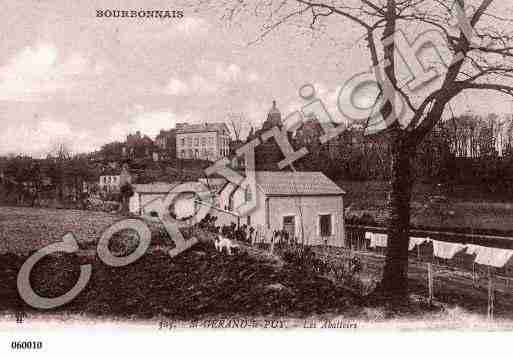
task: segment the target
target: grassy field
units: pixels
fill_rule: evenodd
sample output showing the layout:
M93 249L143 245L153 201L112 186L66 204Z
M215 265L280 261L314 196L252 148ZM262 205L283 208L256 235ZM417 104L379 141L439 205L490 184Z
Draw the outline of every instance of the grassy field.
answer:
M369 302L331 279L306 268L293 265L258 249L243 247L236 255L230 256L217 252L211 242L206 240L172 259L166 252L173 244L162 240L159 233L152 237L152 245L147 253L134 263L123 267L111 267L104 264L97 256L91 245L97 241L103 229L118 220L119 216L96 212L0 207L1 244L0 263L0 314L23 310L33 316L46 315L76 315L94 318L112 318L136 320L164 317L185 320L223 317L268 317L304 318L314 316L356 318L363 321L372 321L378 311L380 320L401 317L418 318L440 312L440 307L428 308L422 302L406 307L400 311L385 309ZM46 297L56 297L65 293L77 282L80 264L92 264L93 274L87 286L72 302L53 310L42 311L31 308L19 297L16 284L17 273L30 253L50 243L60 241L63 234L70 231L78 237L81 250L73 254L57 254L45 257L33 268L31 282L35 292ZM458 275L437 277L437 297L450 305L470 304L467 310L481 315L487 308L483 289L474 289ZM415 294L425 297L425 268L412 265L410 273L411 287ZM381 258L363 256L364 270L378 279L384 262ZM498 298L497 311L504 318L509 318L513 308L511 295L500 294Z
M447 228L488 229L503 231L513 231L513 198L482 192L475 186L456 186L452 193L441 193L435 186L416 182L413 193L412 202L412 225ZM384 211L389 187L387 183L382 181L353 182L349 181L343 181L338 183L347 193L345 197L345 205L357 210L364 210L375 214ZM445 196L445 201L441 203L433 203L430 198L441 194Z
M39 208L11 207L0 207L0 253L26 254L52 243L59 242L66 233L71 232L75 235L79 243L86 244L92 243L98 240L103 230L123 217L101 212Z
M79 211L0 207L0 225L2 229L0 261L0 311L21 310L34 313L38 311L27 306L18 295L16 283L17 273L30 253L51 243L60 241L63 233L72 232L77 236L81 250L73 254L56 254L45 257L33 269L31 279L34 290L44 297L55 297L63 294L73 286L78 278L80 264L93 264L93 274L85 290L72 302L55 310L45 311L45 313L77 313L95 317L150 318L161 316L185 319L222 314L229 315L292 315L300 317L317 313L339 313L360 308L354 295L313 273L305 272L267 257L244 252L231 256L217 252L210 242L200 244L172 259L167 252L173 245L171 241L165 242L157 235L152 237L152 245L147 253L134 263L123 267L110 267L101 262L90 244L96 243L104 229L121 217L102 213Z

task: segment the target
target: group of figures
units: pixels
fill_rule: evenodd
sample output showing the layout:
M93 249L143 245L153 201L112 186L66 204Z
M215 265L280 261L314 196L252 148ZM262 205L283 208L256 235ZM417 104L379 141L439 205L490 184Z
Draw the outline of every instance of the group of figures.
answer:
M223 236L229 239L251 244L262 243L286 245L291 245L299 243L297 237L293 236L286 230L276 230L261 228L261 226L256 228L252 226L245 224L238 226L235 222L231 222L229 225L217 226L216 223L218 218L207 213L207 216L201 221L200 226L204 229L212 233Z
M333 275L336 279L348 278L352 278L361 272L362 268L362 264L360 260L357 256L351 256L346 263L335 261L320 257L308 246L299 245L298 239L285 230L265 230L244 224L240 226L233 222L229 225L215 226L218 218L209 214L200 222L200 227L208 231L213 234L215 238L214 243L216 250L221 252L226 251L227 254L231 255L233 250L239 246L234 241L250 244L249 245L255 246L261 243L266 243L270 252L274 253L275 245L280 249L279 251L286 261L297 266L305 267L309 267L320 275Z

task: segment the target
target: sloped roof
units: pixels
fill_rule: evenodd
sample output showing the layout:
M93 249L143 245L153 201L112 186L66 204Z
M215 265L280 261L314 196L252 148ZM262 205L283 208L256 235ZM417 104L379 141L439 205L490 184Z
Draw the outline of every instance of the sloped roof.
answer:
M172 183L158 182L154 182L156 183L142 184L134 184L133 186L134 192L141 193L162 193L162 194L170 192L173 188L179 185L179 183Z
M155 183L143 184L134 184L133 186L134 192L138 193L155 194L166 194L171 192L180 185L187 185L183 186L179 189L180 192L185 189L184 193L185 192L194 192L198 194L202 194L205 192L209 192L205 185L201 183L197 182L189 182L185 183L175 182L170 183L164 182L153 182Z
M156 137L156 139L164 137L168 137L174 135L176 133L176 129L172 129L168 130L160 130L160 132Z
M179 133L186 133L207 132L220 132L225 130L228 131L226 125L223 123L204 123L200 124L182 124L176 128L176 132Z
M121 173L121 169L106 169L100 173L100 176L119 176Z
M274 196L283 195L341 195L346 193L341 188L322 173L320 172L284 172L256 171L256 180L257 184L266 195Z

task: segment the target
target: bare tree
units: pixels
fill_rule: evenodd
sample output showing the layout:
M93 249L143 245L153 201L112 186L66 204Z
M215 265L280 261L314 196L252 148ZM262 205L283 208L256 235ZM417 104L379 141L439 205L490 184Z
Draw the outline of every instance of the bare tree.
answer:
M369 64L376 68L375 74L380 86L379 96L386 94L388 88L405 104L407 115L401 118L395 113L394 104L386 100L379 110L382 118L388 118L386 135L391 149L391 175L390 214L388 226L389 244L381 283L376 293L391 299L405 299L407 292L408 245L409 238L410 208L413 180L412 162L415 156L416 148L441 118L449 103L462 92L476 90L491 90L513 96L513 36L505 30L511 28L512 16L503 10L507 2L488 0L275 0L252 1L246 0L223 0L222 5L226 11L224 17L230 20L249 12L264 19L265 23L258 39L262 40L271 32L285 24L299 26L303 31L320 30L327 36L337 36L329 31L330 27L337 19L360 31L361 39L366 42ZM400 80L406 74L400 68L401 59L398 46L399 36L393 36L400 32L407 34L411 41L427 30L433 30L440 34L444 44L444 50L452 58L443 74L435 81L430 82L421 93L410 91ZM477 44L468 37L468 32L453 24L455 4L460 9L466 9L470 25L477 40L494 40L492 45ZM201 1L203 6L210 1Z
M66 164L71 160L72 156L71 151L65 143L56 143L53 147L48 156L54 160L54 173L52 173L53 181L55 182L57 189L57 193L58 199L62 201L64 196L65 178Z
M227 120L227 124L233 133L234 137L236 141L242 141L243 135L244 132L249 131L249 127L252 125L246 119L243 113L229 113Z
M67 144L63 143L56 143L51 150L49 155L55 158L60 161L64 161L69 160L72 158L72 154Z

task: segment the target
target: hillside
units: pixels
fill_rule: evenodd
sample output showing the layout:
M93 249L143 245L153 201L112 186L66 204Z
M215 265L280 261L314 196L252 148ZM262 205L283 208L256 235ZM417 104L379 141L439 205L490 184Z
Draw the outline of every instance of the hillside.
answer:
M139 319L163 316L175 319L189 320L207 316L225 315L236 316L282 315L301 317L318 313L343 313L359 311L355 298L349 293L335 286L328 280L287 265L280 266L270 261L243 253L233 256L218 253L209 244L200 244L173 259L161 250L149 253L131 265L118 268L108 267L97 258L72 255L51 256L44 259L34 268L32 276L33 287L40 295L52 297L61 295L73 286L79 275L79 264L87 262L93 264L93 275L86 289L71 303L50 312L80 313L87 316L108 316ZM16 292L16 274L24 258L8 254L0 257L0 294L2 298L0 310L21 309L31 312L35 311L21 301Z
M167 318L185 321L214 318L310 318L314 317L354 319L360 321L388 320L392 318L406 317L419 320L425 316L437 316L441 321L452 320L441 306L430 307L425 303L426 289L426 269L422 264L411 263L410 286L417 299L400 309L387 307L355 294L354 288L348 290L344 282L322 274L313 267L298 264L291 260L270 255L267 250L241 245L238 252L231 256L216 251L209 235L203 231L195 233L202 242L172 259L167 252L174 245L157 224L151 223L152 239L150 249L133 264L116 268L105 265L96 255L96 245L102 230L121 218L88 211L56 210L0 207L0 298L0 315L11 315L13 311L25 311L29 318L50 315L65 317L69 314L81 317L132 320ZM31 282L35 292L46 297L56 297L65 294L78 280L80 264L92 264L92 276L86 287L72 302L53 310L43 311L31 308L19 298L16 282L19 269L31 253L47 245L61 240L61 235L68 231L76 233L80 249L76 254L55 254L44 258L33 268ZM436 278L436 297L446 303L461 305L474 314L481 315L486 311L486 288L472 286L472 281L459 273L440 268ZM360 279L378 280L383 266L383 258L375 255L358 253L364 267ZM315 248L321 258L330 255L330 263L344 264L355 253L347 249ZM505 318L510 318L511 309L509 292L497 292L496 312ZM128 254L136 243L122 235L112 240L110 248L113 252Z

